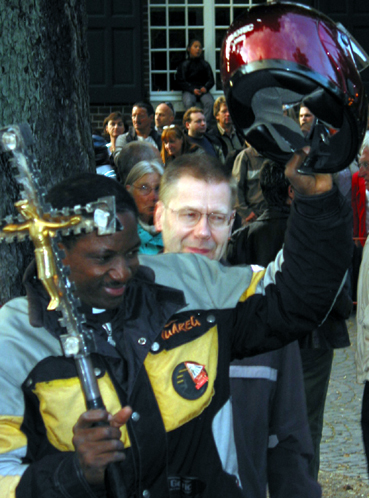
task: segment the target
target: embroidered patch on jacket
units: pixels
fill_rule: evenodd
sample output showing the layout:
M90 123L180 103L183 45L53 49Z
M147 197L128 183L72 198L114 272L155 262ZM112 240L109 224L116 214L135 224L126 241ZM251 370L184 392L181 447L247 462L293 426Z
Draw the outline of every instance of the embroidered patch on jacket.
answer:
M172 378L174 388L179 395L185 399L194 400L200 398L206 391L208 384L208 375L206 371L205 366L195 362L186 361L179 364L174 370Z
M193 329L193 328L201 326L201 322L192 315L187 321L181 322L177 320L173 320L167 324L161 334L162 340L167 340L174 335L183 332L187 332Z

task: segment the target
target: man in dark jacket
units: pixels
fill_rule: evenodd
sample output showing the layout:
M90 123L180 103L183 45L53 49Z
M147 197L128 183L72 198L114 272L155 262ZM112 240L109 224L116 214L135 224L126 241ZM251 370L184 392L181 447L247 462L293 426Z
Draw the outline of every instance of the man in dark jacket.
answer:
M29 300L18 297L0 309L2 363L0 377L2 451L0 455L0 494L3 498L45 496L55 498L106 497L107 491L104 479L107 465L116 463L128 497L170 498L183 488L187 496L209 498L242 496L234 474L223 467L222 453L212 434L212 423L229 400L229 362L232 357L241 357L280 347L306 333L322 320L335 297L350 261L351 231L347 206L342 203L329 175L301 176L296 171L306 157L303 151L293 157L288 166L288 172L299 194L280 266L258 272L249 267L226 268L199 255L167 254L143 258L154 269L158 282L166 279L170 289L154 283L154 272L139 265L137 254L140 243L136 225L136 212L128 193L118 192L119 183L97 174L91 183L84 173L76 183L69 179L54 189L49 201L55 208L84 204L115 192L120 230L116 234L100 236L95 232L65 238L61 241L81 305L97 343L92 360L107 410L86 411L74 362L62 355L59 336L63 331L55 311L46 312L44 291L33 269L28 279ZM217 223L221 220L214 212L212 218Z
M335 348L349 347L350 343L345 319L349 317L352 303L346 288L340 294L338 300L325 321L320 327L313 330L310 334L300 341L300 350L302 362L309 425L314 447L314 457L310 463L309 470L312 477L317 480L319 471L320 459L320 442L322 436L324 409L333 358L333 353ZM257 220L250 225L240 229L234 233L228 247L228 261L232 264L255 264L266 267L273 260L283 246L291 204L294 194L293 189L284 175L284 169L275 163L266 162L260 170L260 184L263 195L268 207Z
M224 157L227 159L228 154L235 151L240 151L244 148L245 142L243 138L234 127L231 119L226 100L224 94L215 100L213 108L213 114L217 123L209 129L209 135L215 136L220 142L222 146Z
M252 223L234 232L229 242L227 250L227 260L232 264L256 264L265 267L274 259L282 247L294 192L288 180L284 174L284 168L273 162L265 162L260 171L260 188L267 206L260 216Z
M301 362L298 345L296 341L283 348L240 360L233 360L230 365L231 401L230 419L224 414L213 422L214 439L226 439L230 448L228 454L237 453L238 471L245 498L265 498L268 488L270 498L283 498L295 496L302 498L321 497L320 486L309 476L308 465L313 452L306 411ZM161 195L158 202L155 218L156 229L161 230L165 243L164 252L199 252L208 258L224 262L223 257L232 227L236 190L236 183L233 177L225 172L222 166L205 155L195 160L189 156L181 156L167 167L161 181ZM198 212L207 212L224 219L224 224L215 223L210 214L207 219L199 218ZM173 216L171 210L179 212L187 210L188 216Z
M207 133L207 125L204 113L199 107L191 107L184 113L183 120L183 124L188 134L189 141L198 145L203 148L208 155L218 158L223 163L226 161L223 153L222 145L219 139L214 136Z
M157 148L161 151L161 139L160 134L153 128L154 114L155 116L154 110L151 104L146 102L139 102L134 104L132 111L132 115L133 129L131 126L128 132L118 137L114 154L115 158L123 146L133 141L144 140Z

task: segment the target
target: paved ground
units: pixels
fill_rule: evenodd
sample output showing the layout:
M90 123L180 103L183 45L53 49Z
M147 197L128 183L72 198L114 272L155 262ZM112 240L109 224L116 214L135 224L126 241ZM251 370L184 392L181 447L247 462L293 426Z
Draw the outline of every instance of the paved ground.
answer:
M351 343L351 348L336 350L325 410L323 436L321 447L321 474L319 479L323 486L323 496L335 498L339 496L345 496L369 497L369 483L361 436L360 419L361 401L363 386L356 383L355 351L356 345L356 332L355 313L348 321Z

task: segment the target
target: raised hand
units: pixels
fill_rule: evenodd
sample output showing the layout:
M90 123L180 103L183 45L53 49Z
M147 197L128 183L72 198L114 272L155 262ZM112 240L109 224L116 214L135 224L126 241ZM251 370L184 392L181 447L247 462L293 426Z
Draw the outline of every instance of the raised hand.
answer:
M310 151L310 147L304 147L304 148L296 152L288 162L286 166L285 173L286 176L295 190L301 194L309 196L322 194L332 189L333 183L332 176L329 174L302 174L298 171L305 160Z

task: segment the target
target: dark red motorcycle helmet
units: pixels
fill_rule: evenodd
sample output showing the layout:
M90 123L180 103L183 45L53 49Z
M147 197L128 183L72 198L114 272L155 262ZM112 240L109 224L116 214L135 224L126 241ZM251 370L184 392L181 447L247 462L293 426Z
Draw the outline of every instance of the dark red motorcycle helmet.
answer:
M235 20L227 32L221 51L221 76L229 110L234 124L252 146L265 156L281 163L286 163L294 151L306 145L312 145L312 151L302 169L306 171L333 173L342 170L355 159L366 131L368 103L359 71L368 66L368 55L345 29L314 9L298 4L273 2L252 7ZM316 117L316 124L308 138L303 136L298 123L284 113L285 107L303 102Z

